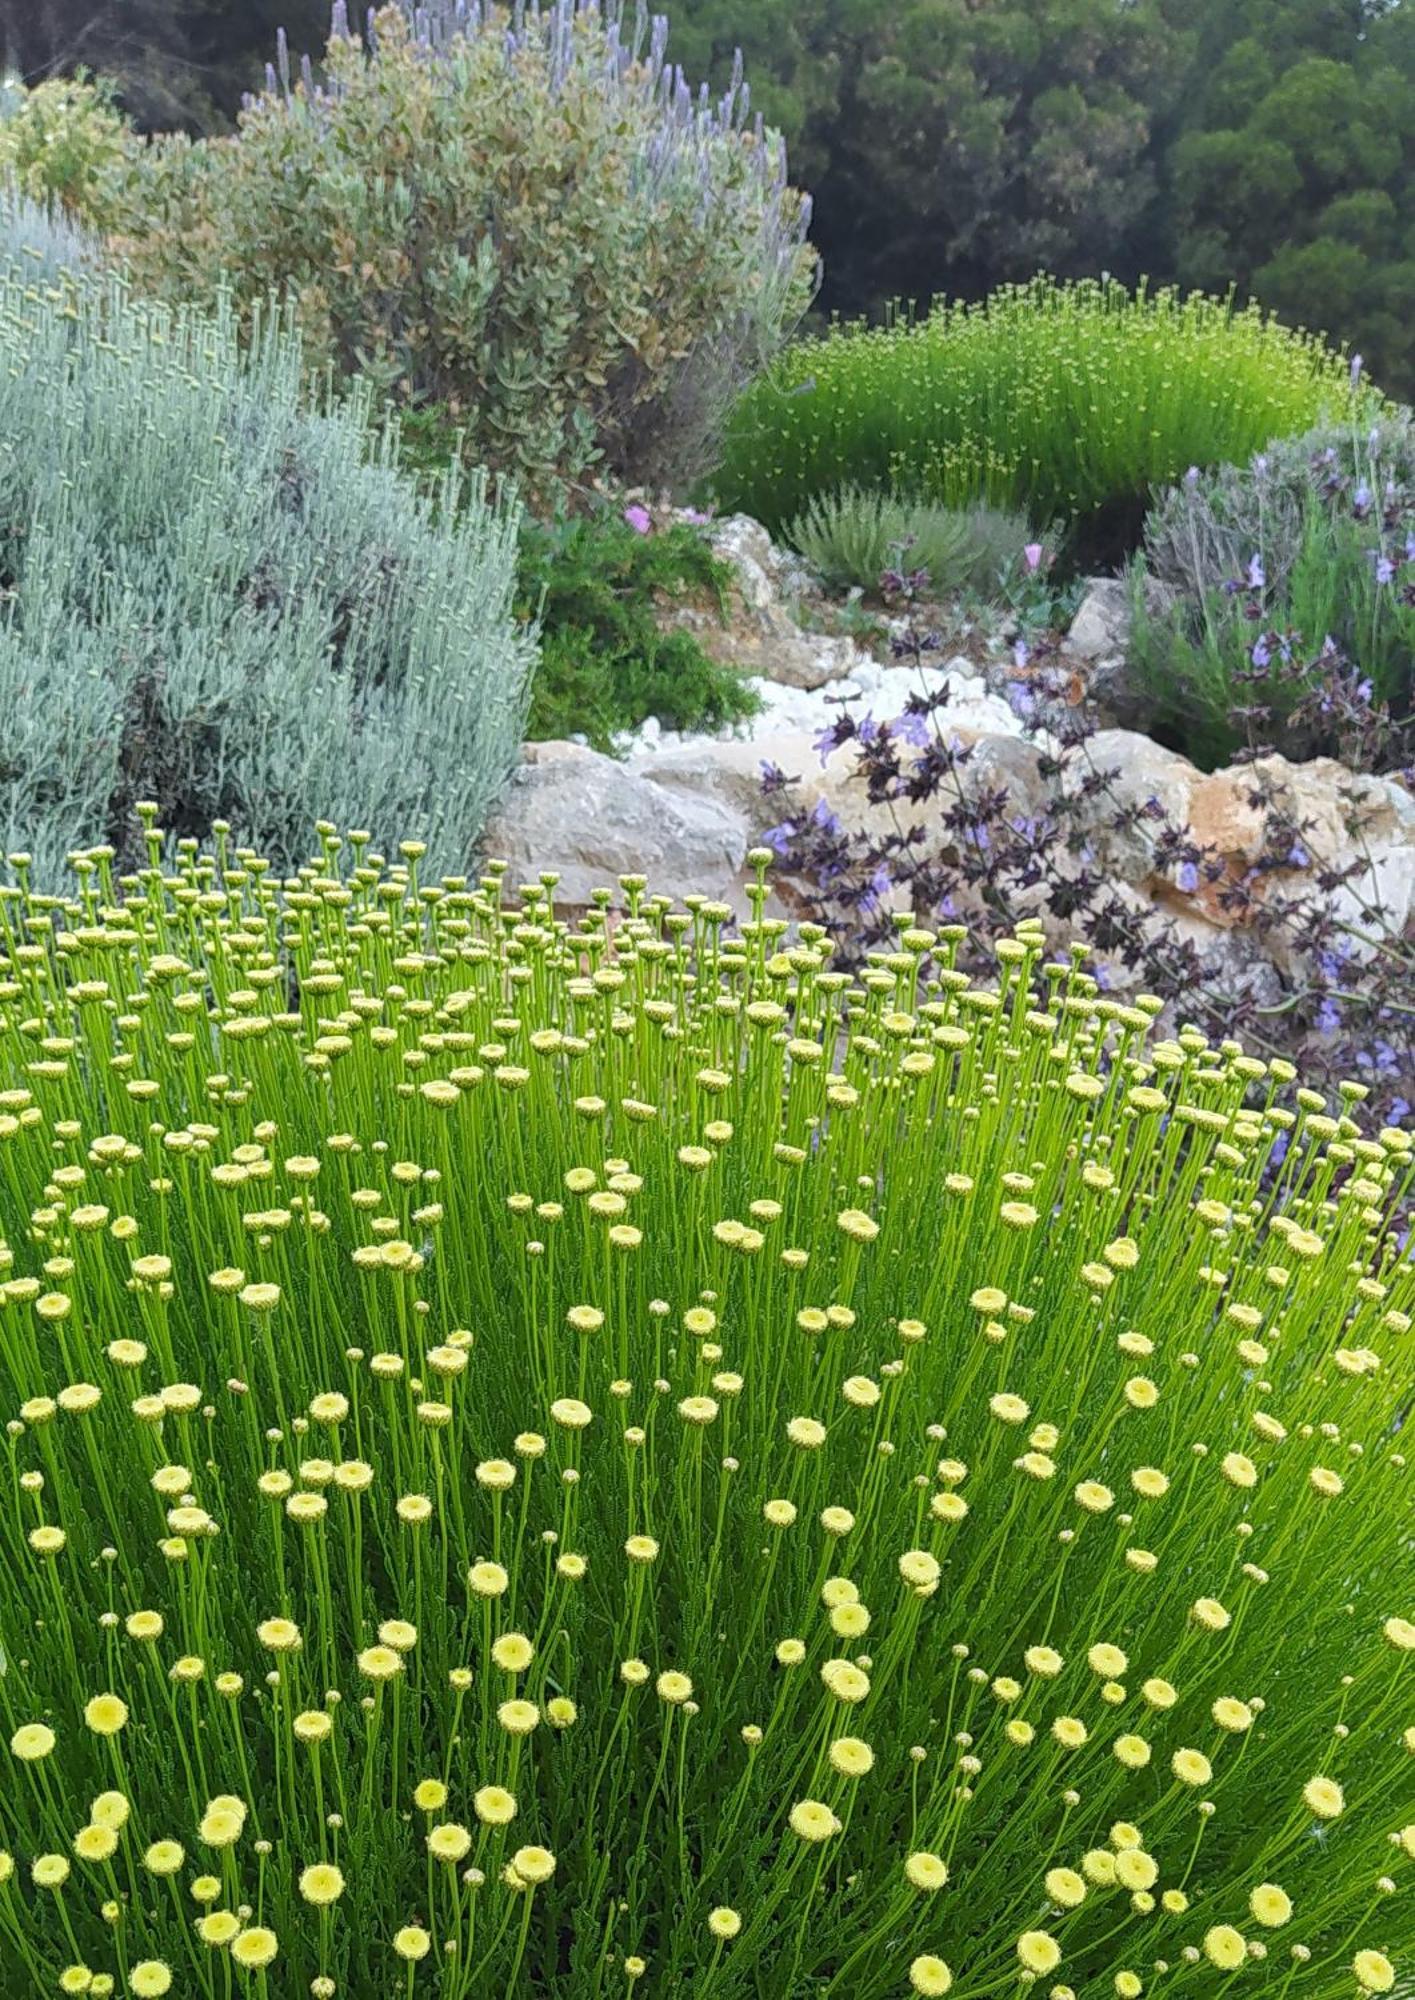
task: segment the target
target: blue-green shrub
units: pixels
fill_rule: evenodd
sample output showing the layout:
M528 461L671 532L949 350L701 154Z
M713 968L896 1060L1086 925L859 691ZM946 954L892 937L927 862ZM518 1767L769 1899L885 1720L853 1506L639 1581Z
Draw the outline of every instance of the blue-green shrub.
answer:
M239 349L229 304L210 317L133 304L118 283L42 285L14 267L0 277L0 672L0 839L33 853L42 877L59 870L69 849L104 841L132 853L135 802L156 798L173 833L201 837L220 819L286 867L306 853L315 816L330 813L383 839L398 832L429 841L446 867L464 861L517 751L535 639L511 612L518 514L473 479L468 493L423 497L399 470L391 432L369 457L369 411L361 398L317 414L302 401L300 347L289 326L266 320Z

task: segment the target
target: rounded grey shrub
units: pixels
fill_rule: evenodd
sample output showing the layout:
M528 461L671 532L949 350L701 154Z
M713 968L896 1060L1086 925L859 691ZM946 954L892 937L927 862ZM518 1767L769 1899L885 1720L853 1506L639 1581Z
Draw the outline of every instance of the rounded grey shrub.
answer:
M394 436L374 445L364 396L317 414L302 400L300 347L289 326L265 317L239 344L229 303L208 316L133 303L119 283L43 285L16 263L0 273L0 712L7 718L0 758L0 838L33 853L41 880L58 872L69 849L110 841L126 862L138 853L135 802L154 798L174 835L204 837L218 819L285 868L307 855L315 818L428 841L442 867L462 866L518 750L535 639L511 614L518 515L474 477L468 490L425 498L397 468Z

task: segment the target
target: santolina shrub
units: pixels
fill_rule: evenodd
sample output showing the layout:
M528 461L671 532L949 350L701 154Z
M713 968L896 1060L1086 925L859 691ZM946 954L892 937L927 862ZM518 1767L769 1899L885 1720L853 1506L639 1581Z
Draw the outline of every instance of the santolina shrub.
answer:
M544 7L384 6L360 43L338 5L326 56L327 84L276 76L243 113L236 137L192 144L180 136L159 139L135 164L119 240L136 280L172 299L209 296L226 281L246 303L291 287L313 363L366 377L378 393L441 406L465 426L470 457L543 486L596 464L655 483L697 473L729 402L794 328L810 296L815 257L804 245L808 206L788 186L780 141L749 122L741 78L718 104L694 95L666 59L666 23L626 29L619 0L557 0Z
M780 528L818 495L851 482L959 505L980 498L1023 509L1039 522L1115 509L1136 514L1149 490L1181 477L1189 466L1244 461L1265 442L1344 413L1352 394L1346 362L1313 339L1222 301L1165 290L1132 294L1115 282L1063 284L1040 278L1025 286L1003 288L980 304L939 306L922 322L844 327L793 347L737 403L716 483L723 501Z
M33 852L39 882L56 881L72 848L131 838L133 800L156 788L171 800L175 836L201 839L223 818L286 867L296 864L322 799L379 832L413 828L453 867L472 850L488 804L517 758L535 639L512 618L518 514L473 477L440 508L398 472L395 438L376 434L364 391L325 415L306 407L298 341L288 324L265 320L241 343L228 301L211 317L130 302L120 284L43 283L16 225L21 257L0 275L0 508L0 838Z
M1163 1993L1383 1994L1408 1977L1415 1944L1415 1631L1406 1456L1414 1272L1384 1225L1413 1164L1407 1135L1361 1131L1358 1084L1331 1110L1292 1075L1103 999L1076 959L1048 964L1026 927L1000 945L995 987L953 970L958 932L907 929L853 981L832 970L830 940L700 901L678 912L629 877L574 929L551 918L553 882L423 880L417 842L394 865L327 826L315 861L284 883L227 845L165 874L149 807L150 863L124 884L103 852L83 857L71 901L4 895L0 1356L12 1495L0 1515L0 1713L10 1761L0 1806L0 1955L10 1992L345 1994L804 1995Z

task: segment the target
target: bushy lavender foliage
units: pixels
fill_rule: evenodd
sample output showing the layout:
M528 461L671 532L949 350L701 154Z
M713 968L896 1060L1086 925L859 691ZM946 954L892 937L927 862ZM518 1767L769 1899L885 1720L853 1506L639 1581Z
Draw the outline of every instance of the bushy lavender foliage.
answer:
M126 858L136 853L136 802L155 798L172 833L203 838L217 819L286 866L306 855L315 818L428 840L443 865L456 867L471 853L488 806L517 754L534 640L511 616L517 516L474 480L459 507L424 499L397 469L391 435L371 463L365 402L312 414L302 401L299 345L287 326L267 319L241 347L229 305L212 317L132 304L119 283L38 286L14 270L0 277L0 830L7 847L32 851L41 880L59 874L68 850L108 840Z
M1041 912L1097 954L1100 977L1123 992L1146 991L1164 1003L1169 1021L1194 1023L1213 1039L1237 1035L1259 1057L1297 1059L1307 1080L1330 1090L1351 1079L1368 1089L1375 1115L1394 1124L1409 1120L1415 1099L1415 935L1393 936L1367 864L1376 785L1356 776L1343 787L1341 852L1297 817L1278 768L1250 751L1252 780L1242 799L1261 829L1251 860L1239 869L1154 800L1140 800L1100 738L1100 719L1055 642L1018 646L1007 692L1035 742L1044 803L1023 803L1009 773L950 727L948 688L910 693L890 720L842 711L817 742L822 761L851 745L862 812L850 826L822 799L812 804L801 788L803 775L767 766L762 779L781 816L768 838L817 916L843 937L856 961L892 944L900 927L913 921L949 925L961 953L985 962L993 943ZM939 635L923 623L926 575L888 577L901 623L893 646L900 665L918 667L939 654ZM1207 951L1176 917L1198 891L1225 926L1226 948ZM1105 866L1105 851L1119 843L1140 854L1128 875L1171 887L1168 895L1139 895ZM1367 713L1366 723L1386 734L1368 747L1369 768L1395 768L1390 718Z
M666 23L608 0L556 0L552 6L453 4L385 6L371 13L358 39L341 4L321 68L293 63L283 38L265 91L248 101L237 136L193 145L170 137L147 149L131 173L118 240L137 282L171 300L204 297L226 279L244 302L287 288L296 299L312 363L359 375L414 408L442 407L464 428L468 454L542 491L598 468L648 484L683 484L705 469L729 404L793 330L810 299L816 262L805 241L810 204L788 186L783 144L753 117L739 67L723 96L693 90L668 59Z
M1157 717L1202 762L1271 746L1301 757L1330 752L1367 771L1403 767L1415 753L1409 725L1415 705L1415 425L1406 411L1366 424L1327 428L1272 445L1243 466L1190 474L1160 499L1146 523L1145 548L1149 568L1176 593L1167 611L1153 618L1137 590L1133 645L1136 668L1152 689Z

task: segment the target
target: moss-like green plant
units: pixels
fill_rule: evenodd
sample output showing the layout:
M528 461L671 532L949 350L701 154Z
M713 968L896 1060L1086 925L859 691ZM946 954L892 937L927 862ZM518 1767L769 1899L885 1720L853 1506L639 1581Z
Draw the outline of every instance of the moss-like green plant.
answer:
M0 899L0 1381L9 1468L0 1514L1 1952L11 1991L202 1995L678 1996L864 1999L1048 1991L1343 2000L1401 1990L1415 1957L1415 1612L1406 1437L1415 1270L1387 1223L1412 1178L1409 1134L1361 1129L1358 1084L1330 1109L1293 1076L1102 997L1075 957L1049 964L1031 928L1001 942L997 986L978 988L953 963L960 933L908 929L853 982L833 969L826 933L653 899L633 876L574 927L553 918L550 885L426 878L417 841L394 864L327 828L309 867L286 885L229 845L165 869L155 807L141 807L150 856L125 886L92 854L64 901L14 885Z
M291 287L313 365L358 375L413 405L444 404L465 427L471 457L545 490L594 464L656 485L698 474L730 400L792 330L809 298L815 257L803 245L807 206L787 186L779 142L742 126L745 97L735 88L720 105L697 101L665 59L664 29L626 23L619 0L557 0L541 9L441 3L382 7L363 42L351 36L340 7L326 54L327 86L277 80L244 112L237 136L196 144L170 137L146 149L130 178L120 244L136 280L170 298L208 297L225 282L247 303Z
M675 602L695 597L708 617L720 609L732 573L690 523L638 530L612 509L547 525L528 523L521 538L518 587L521 609L539 625L540 656L534 680L528 734L535 740L583 735L593 747L605 751L651 716L672 730L718 731L756 712L759 704L736 671L711 659L690 631L671 629L665 615Z
M1313 339L1220 301L1166 291L1133 295L1116 283L1057 284L1042 278L1027 286L1003 288L980 305L940 306L923 322L843 328L796 346L739 400L715 483L723 502L780 527L822 494L851 483L959 506L977 498L1023 509L1037 521L1111 513L1138 529L1146 494L1197 466L1244 460L1268 440L1345 413L1352 395L1345 361Z

